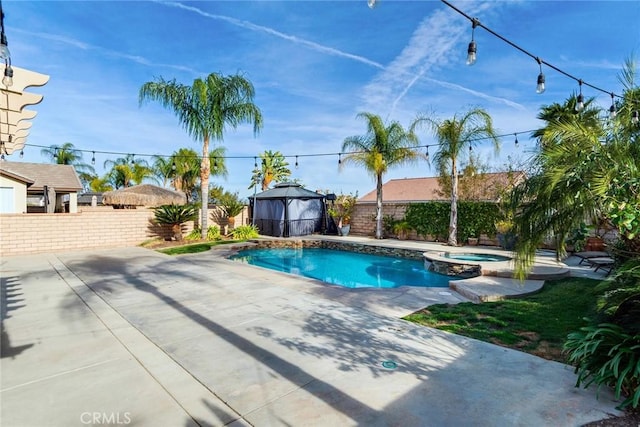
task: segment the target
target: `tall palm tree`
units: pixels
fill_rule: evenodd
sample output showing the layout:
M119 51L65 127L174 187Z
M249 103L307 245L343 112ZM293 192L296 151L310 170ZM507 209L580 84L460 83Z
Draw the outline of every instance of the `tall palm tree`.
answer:
M222 141L226 125L235 128L241 123L252 122L254 134L257 134L262 126L262 115L259 109L253 102L254 88L250 81L239 75L224 76L216 73L211 73L204 79L196 78L191 86L183 85L173 80L167 81L160 77L155 81L144 83L139 92L140 103L150 100L157 101L174 112L182 126L194 139L202 141L202 152L200 173L202 206L201 223L202 237L206 238L207 228L207 216L210 167L209 146L211 138Z
M65 165L72 165L76 171L84 187L88 187L90 182L95 176L95 169L90 165L83 162L83 155L82 151L75 148L74 144L67 142L59 146L54 145L41 149L41 155L48 157L53 163Z
M479 108L473 108L461 116L455 115L452 119L439 120L425 116L419 116L413 123L410 128L411 133L421 126L426 124L431 129L439 144L439 148L433 159L441 175L450 174L451 180L451 206L448 245L457 246L457 212L458 190L458 161L461 156L465 155L466 151L477 143L479 139L487 139L492 140L496 153L499 149L499 143L493 125L491 116L484 110Z
M291 171L288 167L289 164L286 160L283 154L278 151L274 152L267 150L259 156L261 160L261 167L254 170L252 175L251 184L248 188L251 189L260 183L262 191L264 191L268 189L271 182L281 182L290 177Z
M394 121L386 126L379 116L371 113L363 112L356 116L367 121L367 133L363 135L351 136L343 140L342 151L347 153L342 159L341 167L346 164L351 163L362 166L372 175L376 182L376 239L382 239L383 234L382 217L383 219L382 206L383 197L382 190L382 177L391 168L416 161L422 156L416 149L418 141L414 134L405 130L400 123Z

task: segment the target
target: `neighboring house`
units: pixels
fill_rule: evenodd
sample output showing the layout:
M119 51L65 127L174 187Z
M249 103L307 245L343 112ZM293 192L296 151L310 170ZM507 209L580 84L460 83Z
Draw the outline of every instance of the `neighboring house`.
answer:
M382 190L383 194L383 202L394 203L404 203L434 201L450 201L450 196L448 192L441 189L438 177L419 178L392 179L383 184ZM490 201L498 201L503 190L508 189L519 183L525 178L524 172L514 172L486 173L469 179L465 182L463 177L459 183L459 196L461 200L468 199ZM376 202L376 196L375 189L358 199L359 203Z
M73 166L69 165L0 161L0 213L77 213L77 192L82 190L82 186Z
M103 205L102 197L103 193L99 192L87 192L78 195L77 202L78 206L93 206L95 201L95 206L99 206Z

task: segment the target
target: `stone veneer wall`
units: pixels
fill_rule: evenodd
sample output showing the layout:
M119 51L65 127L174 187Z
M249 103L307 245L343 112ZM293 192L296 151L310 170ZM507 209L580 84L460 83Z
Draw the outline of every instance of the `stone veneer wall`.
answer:
M115 209L103 206L94 208L88 207L79 207L80 212L73 214L0 214L0 257L7 256L73 250L137 245L151 238L169 238L170 232L168 227L159 226L152 221L154 215L152 209ZM223 231L227 225L227 221L220 213L219 208L209 208L208 225L218 225ZM236 217L236 225L246 224L248 220L247 207L243 212ZM193 228L193 221L184 225L183 231L188 234Z
M254 247L261 248L322 248L369 254L407 258L418 260L423 260L423 250L417 250L368 245L364 244L345 242L339 242L331 240L306 239L286 240L256 240Z

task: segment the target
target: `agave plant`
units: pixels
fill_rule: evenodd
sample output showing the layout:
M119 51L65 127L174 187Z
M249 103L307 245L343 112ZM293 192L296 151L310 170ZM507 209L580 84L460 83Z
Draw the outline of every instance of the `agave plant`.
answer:
M157 223L170 226L175 240L182 241L183 239L182 230L182 226L185 222L197 219L198 211L195 205L179 205L171 204L169 205L162 205L153 209L155 214L155 219Z

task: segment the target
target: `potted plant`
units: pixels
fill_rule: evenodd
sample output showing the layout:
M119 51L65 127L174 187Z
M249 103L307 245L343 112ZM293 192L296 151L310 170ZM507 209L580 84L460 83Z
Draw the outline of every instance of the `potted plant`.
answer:
M336 222L340 235L347 236L350 231L350 224L352 215L355 209L355 205L357 200L357 192L356 195L349 194L349 195L342 194L338 195L332 205L328 210L329 214Z
M512 219L509 217L505 217L507 218L497 221L495 224L497 234L497 238L499 243L502 248L508 250L512 250L515 248L516 238L515 234L513 231L514 224Z
M472 246L477 246L479 241L479 239L475 230L473 229L472 228L469 232L469 236L467 240L469 245Z

